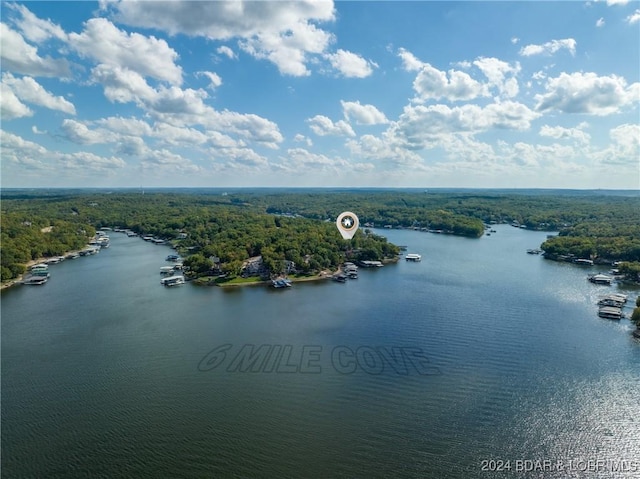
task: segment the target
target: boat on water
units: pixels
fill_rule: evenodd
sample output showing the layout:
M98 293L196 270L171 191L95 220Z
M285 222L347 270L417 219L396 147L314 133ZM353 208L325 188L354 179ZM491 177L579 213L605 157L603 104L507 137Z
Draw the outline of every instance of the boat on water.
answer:
M595 263L591 260L590 259L578 258L579 259L575 259L574 262L576 264L582 265L593 266L594 264Z
M410 253L405 256L406 261L415 262L420 262L421 260L421 255L419 254L414 253Z
M174 286L182 284L186 283L185 282L185 280L184 276L180 275L177 275L168 277L161 279L160 283L165 286Z
M49 277L48 272L46 276L36 275L34 275L24 279L22 283L26 285L41 285L45 284L48 280Z
M75 253L70 253L65 256L66 259L76 259L80 256L79 253L77 253L73 252Z
M332 280L341 283L345 283L347 279L347 275L343 274L337 274L333 276L332 275Z
M287 288L292 286L292 284L290 280L282 278L278 279L275 279L271 281L271 286L278 289L283 288Z
M179 255L175 254L170 254L164 259L167 261L173 262L177 262L181 260L181 258Z
M359 265L366 268L378 267L382 267L383 265L381 261L369 260L364 260L366 261L361 261L360 260Z
M358 275L357 271L347 271L346 274L349 279L358 279Z
M160 269L160 274L173 274L174 270L174 266L162 266Z
M588 276L588 279L591 283L603 285L611 285L613 279L614 278L603 274L594 274L596 275L592 275Z
M621 301L614 298L604 298L600 300L596 303L600 306L609 306L613 307L620 308L625 304Z
M613 298L614 298L624 303L626 303L628 299L628 295L621 293L611 293L606 297Z
M541 254L542 252L542 250L537 248L535 249L528 249L527 252L528 254L537 255Z
M624 317L621 309L616 307L606 306L602 306L598 312L598 316L604 318L608 319L619 320Z

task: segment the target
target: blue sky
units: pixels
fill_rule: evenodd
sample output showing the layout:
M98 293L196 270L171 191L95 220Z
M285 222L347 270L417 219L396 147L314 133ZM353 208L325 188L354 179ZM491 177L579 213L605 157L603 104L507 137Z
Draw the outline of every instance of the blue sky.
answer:
M591 2L238 2L123 2L106 0L99 2L2 2L1 167L2 187L301 186L597 188L640 189L640 2L618 0Z

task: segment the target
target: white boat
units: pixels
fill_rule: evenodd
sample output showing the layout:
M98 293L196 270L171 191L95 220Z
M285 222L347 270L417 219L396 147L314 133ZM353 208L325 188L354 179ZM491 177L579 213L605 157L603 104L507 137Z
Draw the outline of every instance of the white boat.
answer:
M592 260L588 259L578 258L580 259L575 259L574 262L576 264L592 266L594 265L594 262Z
M628 295L621 293L610 293L607 297L609 298L613 298L625 303L626 303L628 299Z
M603 274L595 274L597 275L592 275L588 277L589 281L595 284L599 284L610 285L614 278Z
M180 275L177 275L168 277L160 279L161 284L165 286L174 286L178 285L183 284L185 283L185 279L184 276Z
M160 269L160 274L172 274L174 271L174 267L172 266L162 266Z
M410 253L405 256L406 261L416 262L420 262L421 260L421 256L420 254Z
M45 284L48 280L48 274L45 276L41 276L37 275L35 276L31 276L23 280L22 283L28 285L40 285Z
M600 317L609 319L620 320L623 316L622 310L620 308L609 306L604 306L599 309L598 314Z
M287 288L292 286L292 284L290 280L283 278L279 279L276 279L272 280L272 286L275 288Z

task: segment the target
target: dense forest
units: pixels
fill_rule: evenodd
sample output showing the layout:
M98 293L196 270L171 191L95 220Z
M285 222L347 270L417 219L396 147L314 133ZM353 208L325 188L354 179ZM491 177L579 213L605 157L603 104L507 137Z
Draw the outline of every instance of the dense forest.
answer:
M103 227L118 227L172 241L180 253L189 256L184 263L196 274L208 274L213 268L232 276L240 274L246 260L261 255L263 266L262 271L273 276L294 268L300 274L312 274L324 269L335 268L347 258L355 260L380 260L397 257L400 248L368 230L360 231L349 242L343 239L332 222L268 214L261 208L247 204L234 198L161 193L157 194L100 194L65 195L2 200L2 280L14 278L24 271L24 263L41 256L52 256L84 246L96 229ZM177 239L184 233L185 239Z
M173 241L182 253L192 255L187 261L194 271L207 272L216 260L220 270L232 275L238 275L246 259L261 255L268 271L277 275L292 261L303 274L334 267L346 258L373 259L396 256L398 248L367 229L359 231L350 242L342 240L333 222L340 212L351 209L359 216L361 225L419 228L478 238L484 233L485 224L516 222L529 229L559 231L559 235L549 239L541 246L549 258L576 257L610 261L623 260L625 269L633 273L640 263L640 195L627 195L568 193L522 194L499 192L449 192L382 190L247 190L225 192L218 190L157 190L150 192L135 191L11 190L2 192L2 280L19 275L26 261L42 256L50 256L81 247L97 228L118 226ZM186 233L186 238L178 241L179 233Z

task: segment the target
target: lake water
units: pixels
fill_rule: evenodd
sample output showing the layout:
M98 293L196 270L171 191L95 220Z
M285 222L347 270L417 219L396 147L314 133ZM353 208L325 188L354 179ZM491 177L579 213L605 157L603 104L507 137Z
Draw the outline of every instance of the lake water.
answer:
M158 271L170 249L112 232L109 250L50 267L52 276L46 286L20 286L2 292L2 470L4 477L405 477L409 478L584 477L637 477L640 472L640 344L631 337L631 322L603 320L597 316L597 297L619 287L594 286L585 279L594 268L551 262L524 252L544 241L545 234L501 226L489 237L471 239L400 230L381 231L392 241L422 255L422 263L400 262L374 270L361 268L359 279L346 282L299 283L283 291L262 286L227 289L191 285L163 288ZM631 303L640 290L627 288Z

